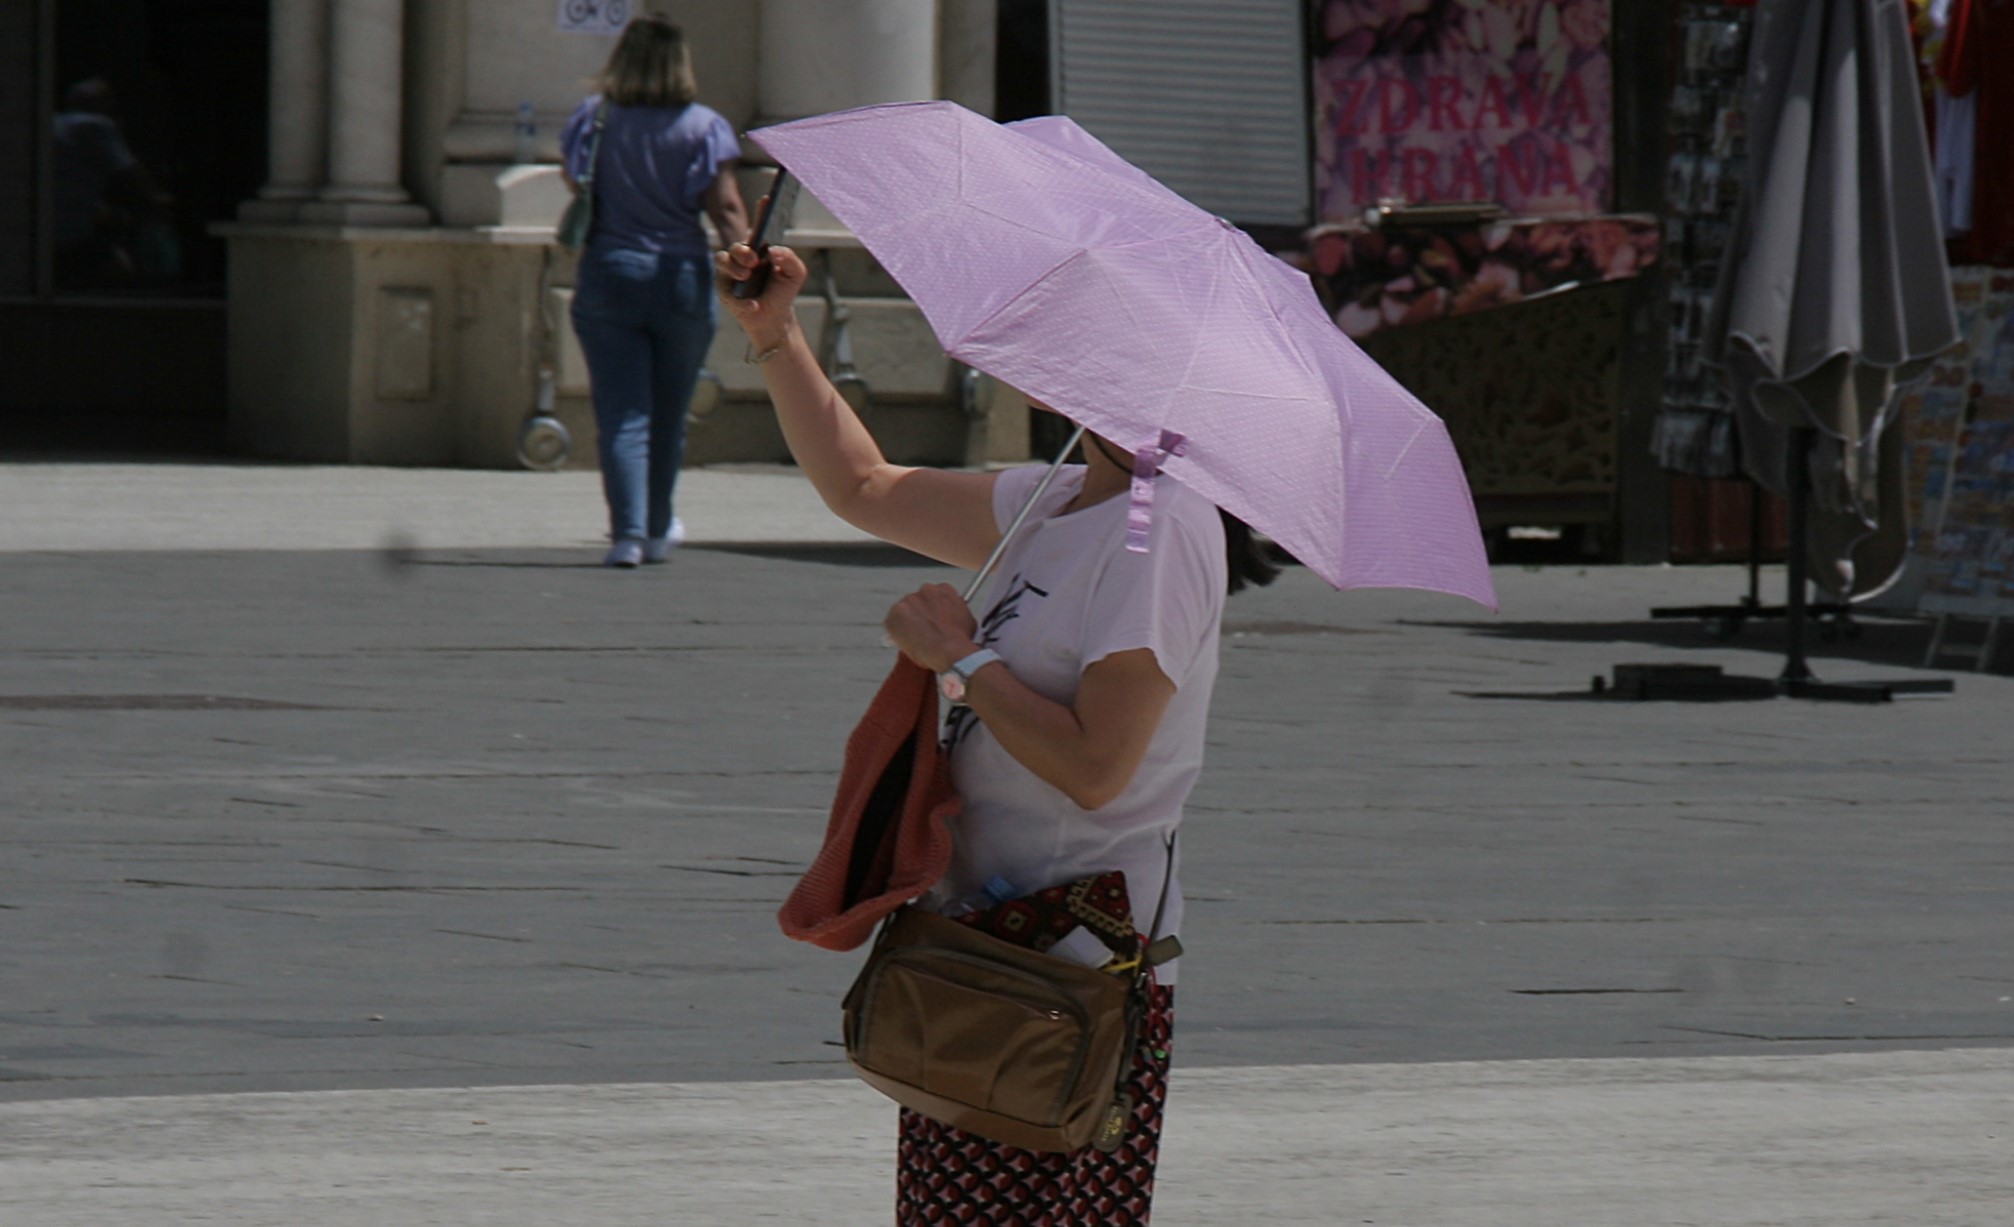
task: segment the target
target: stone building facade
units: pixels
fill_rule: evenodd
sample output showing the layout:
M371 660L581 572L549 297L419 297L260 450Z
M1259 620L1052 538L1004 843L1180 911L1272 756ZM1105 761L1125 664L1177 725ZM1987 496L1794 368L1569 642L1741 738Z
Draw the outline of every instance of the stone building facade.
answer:
M681 22L693 43L703 98L740 130L846 106L945 96L993 112L998 0L14 0L0 17L0 445L213 450L318 462L509 467L547 369L579 464L592 464L586 374L566 320L573 261L551 241L568 195L558 172L558 134L631 13L656 12ZM1025 448L1025 420L947 362L918 314L843 229L811 207L788 238L830 273L872 423L895 455L956 464ZM693 463L781 459L785 452L729 328L712 354L688 451ZM752 202L771 174L751 143L742 186ZM803 313L812 336L825 334L825 294L809 295Z
M220 232L229 241L229 441L250 454L343 462L501 467L515 465L517 430L538 396L542 368L555 380L557 413L577 441L575 462L588 463L587 375L566 321L573 262L550 238L568 196L557 167L557 131L608 54L619 26L590 1L426 0L272 0L269 179ZM984 111L992 110L992 5L960 0L764 0L730 4L666 0L649 7L684 24L693 45L703 98L739 129L867 103L950 96ZM916 312L839 226L812 204L786 238L832 275L872 424L894 454L921 461L964 463L1016 452L1014 407L977 403ZM782 459L784 450L731 326L716 341L689 443L691 462ZM750 143L743 188L753 202L770 173ZM823 334L826 303L814 297L803 313L811 336Z

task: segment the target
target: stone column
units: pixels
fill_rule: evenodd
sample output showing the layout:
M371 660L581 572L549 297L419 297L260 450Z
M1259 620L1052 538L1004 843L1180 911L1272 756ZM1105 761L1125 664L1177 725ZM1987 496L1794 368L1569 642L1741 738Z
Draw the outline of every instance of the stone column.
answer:
M997 115L996 58L998 11L997 0L942 0L938 80L939 95L989 118Z
M329 26L327 0L270 0L269 179L256 198L240 206L240 218L251 221L295 221L301 203L313 198L323 185L326 157L328 64L324 48Z
M403 68L403 0L335 0L330 29L328 180L315 202L301 206L302 220L351 225L427 225L427 210L412 202L400 183Z
M855 0L841 5L825 0L763 0L760 13L758 121L754 126L864 105L937 97L937 0Z
M938 0L853 0L839 5L828 0L762 0L759 16L757 117L750 128L859 106L935 98L938 84ZM798 203L795 229L844 234L844 228L808 192ZM743 151L757 162L765 161L757 143L747 142Z

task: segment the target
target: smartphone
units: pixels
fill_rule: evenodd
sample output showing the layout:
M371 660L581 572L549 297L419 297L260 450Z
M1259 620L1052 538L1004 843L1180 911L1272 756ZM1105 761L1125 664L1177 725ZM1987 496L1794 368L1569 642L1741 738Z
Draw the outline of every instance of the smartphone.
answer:
M764 208L748 243L759 256L766 254L772 241L783 234L789 225L800 184L785 168L780 167L769 188ZM731 297L744 300L759 297L766 287L772 267L765 261L755 268L747 280L734 283L730 290Z

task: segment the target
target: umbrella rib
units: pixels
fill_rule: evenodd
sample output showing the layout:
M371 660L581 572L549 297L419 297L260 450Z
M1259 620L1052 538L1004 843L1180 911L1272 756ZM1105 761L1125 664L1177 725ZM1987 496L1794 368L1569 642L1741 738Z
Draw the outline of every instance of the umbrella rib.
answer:
M975 211L1003 224L1023 232L1058 241L1065 241L1052 230L1039 227L976 202L964 202ZM948 208L938 212L951 212Z
M1017 292L994 308L985 318L969 329L961 340L969 339L972 334L997 319L1030 295L1058 273L1064 267L1084 254L1081 249L1071 252L1044 271L1040 276L1032 279Z
M1211 218L1207 224L1200 224L1190 229L1170 234L1150 234L1140 238L1106 243L1103 250L1124 250L1141 247L1161 246L1180 242L1200 233L1204 233L1217 223ZM1061 241L1063 237L1053 230L1035 226L1012 215L997 210L980 201L963 199L961 183L960 203L975 211L1021 231ZM936 211L941 213L950 211L948 206ZM1080 246L1079 250L1091 250Z
M1171 399L1179 390L1188 389L1190 385L1190 376L1194 371L1200 347L1193 343L1193 337L1188 349L1188 361L1180 377L1171 384L1168 395ZM1216 290L1222 279L1221 262L1218 267L1211 272L1210 299L1214 300ZM1161 422L1166 422L1171 406L1164 401L1160 411Z
M1395 476L1407 456L1428 428L1423 421L1417 425L1404 444L1392 458L1383 476L1389 478Z

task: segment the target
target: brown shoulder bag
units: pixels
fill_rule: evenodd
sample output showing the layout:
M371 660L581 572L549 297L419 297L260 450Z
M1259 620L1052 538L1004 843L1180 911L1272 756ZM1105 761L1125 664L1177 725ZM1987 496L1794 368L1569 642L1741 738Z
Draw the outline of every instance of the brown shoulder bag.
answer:
M1172 840L1170 866L1149 937L1132 933L1133 957L1113 970L1093 968L1003 940L952 919L907 905L890 918L843 1003L844 1042L849 1061L860 1078L905 1107L967 1132L1022 1149L1067 1153L1089 1145L1110 1152L1123 1140L1133 1107L1124 1088L1147 999L1150 968L1180 955L1176 937L1156 938L1172 872Z

